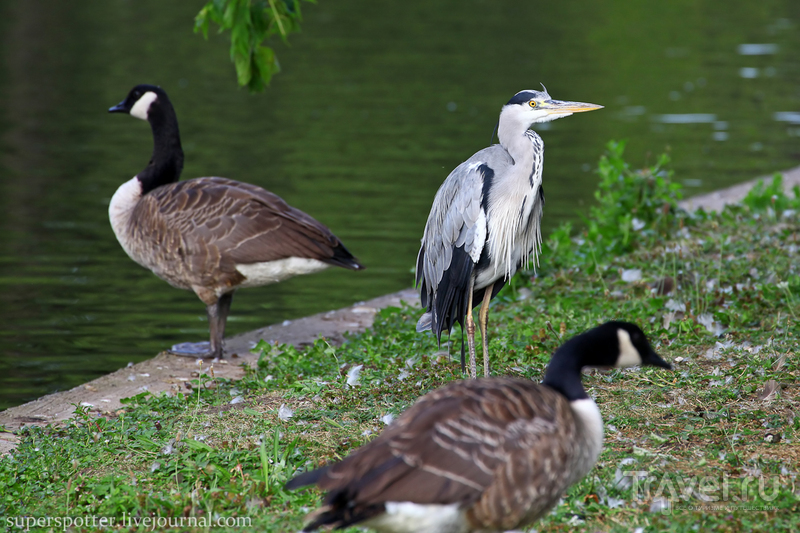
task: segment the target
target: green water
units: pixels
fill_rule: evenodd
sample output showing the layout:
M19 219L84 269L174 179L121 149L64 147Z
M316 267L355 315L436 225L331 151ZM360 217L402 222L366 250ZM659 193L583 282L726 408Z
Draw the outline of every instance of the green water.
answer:
M131 261L118 246L107 220L107 204L115 189L145 166L152 143L147 123L105 112L138 83L156 83L168 90L178 113L186 156L185 177L220 175L265 186L328 225L369 269L359 274L336 269L269 287L238 292L228 330L230 334L338 307L410 286L419 240L435 190L453 167L489 143L500 107L516 92L545 84L553 97L606 105L604 110L559 120L540 130L547 146L545 231L587 209L596 185L592 171L607 139L629 139L628 160L643 164L668 147L677 176L693 194L798 165L800 126L800 4L795 0L771 1L518 1L359 2L322 0L306 5L303 33L292 37L290 47L275 43L283 69L266 94L254 96L236 88L225 36L206 41L192 33L193 16L202 3L117 0L69 2L46 0L36 2L5 2L0 8L2 59L0 79L0 409L66 388L152 355L176 342L207 339L204 307L192 293L174 289Z

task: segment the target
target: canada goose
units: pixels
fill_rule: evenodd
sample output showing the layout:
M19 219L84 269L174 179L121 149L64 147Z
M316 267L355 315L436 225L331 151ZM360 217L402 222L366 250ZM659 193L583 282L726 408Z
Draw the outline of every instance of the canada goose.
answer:
M481 303L478 319L483 345L483 375L489 376L489 343L487 335L490 302L518 270L536 257L542 246L541 220L544 207L544 190L542 186L542 169L544 165L544 143L538 133L530 130L531 126L603 107L595 104L553 100L542 85L543 91L519 91L503 106L497 126L497 137L500 142L478 152L455 168L447 177L434 198L417 257L416 279L424 312L417 325L417 331L431 330L438 340L458 322L467 333L471 377L477 377L477 363L475 357L475 322L472 317L472 309ZM465 371L464 348L461 344L461 371Z
M328 492L321 508L311 514L305 532L324 526L342 528L355 524L385 532L444 533L493 532L522 527L538 519L554 505L569 486L582 478L594 465L602 447L603 429L600 411L581 385L582 367L625 367L639 364L672 368L652 348L640 328L627 322L609 322L568 340L555 352L541 384L515 378L486 378L453 382L422 397L373 441L358 449L342 461L295 477L286 486L290 489L313 484Z
M150 123L154 140L153 155L145 169L117 189L110 202L109 213L112 228L123 249L132 259L175 287L192 290L207 306L211 343L185 343L174 346L171 351L177 355L208 358L223 356L223 336L233 294L236 289L277 283L295 275L317 272L333 265L355 270L363 268L330 230L305 213L288 205L278 196L254 185L217 177L203 177L178 182L184 161L176 114L166 92L158 86L137 85L122 102L108 110L112 113L126 113Z

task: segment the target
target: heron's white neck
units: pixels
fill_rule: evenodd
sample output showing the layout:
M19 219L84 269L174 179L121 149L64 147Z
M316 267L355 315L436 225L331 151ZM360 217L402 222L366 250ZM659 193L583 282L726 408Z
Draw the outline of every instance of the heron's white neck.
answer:
M531 166L534 156L531 146L530 141L525 134L531 125L529 117L524 118L513 112L515 110L508 108L503 108L500 115L498 130L498 138L501 145L506 149L513 159L515 165Z

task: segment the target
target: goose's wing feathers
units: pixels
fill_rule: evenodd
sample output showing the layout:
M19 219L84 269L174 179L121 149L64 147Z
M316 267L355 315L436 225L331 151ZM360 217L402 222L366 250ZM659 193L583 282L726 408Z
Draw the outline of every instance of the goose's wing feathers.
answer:
M308 215L290 206L278 196L256 186L223 178L209 177L189 180L157 189L150 193L152 203L157 206L159 217L170 230L182 236L185 256L216 257L230 269L236 264L247 264L265 262L294 257L315 259L336 264L337 248L343 248L338 239L323 225ZM353 269L356 263L340 265Z
M339 463L299 476L287 486L293 488L313 483L329 491L325 501L328 518L344 513L341 519L348 523L371 515L386 502L412 502L420 504L458 504L473 507L474 519L481 521L488 510L511 500L529 501L531 495L526 490L532 480L549 476L564 466L571 452L561 444L574 441L575 424L566 401L552 390L526 380L504 379L459 381L424 396L401 416L380 436Z

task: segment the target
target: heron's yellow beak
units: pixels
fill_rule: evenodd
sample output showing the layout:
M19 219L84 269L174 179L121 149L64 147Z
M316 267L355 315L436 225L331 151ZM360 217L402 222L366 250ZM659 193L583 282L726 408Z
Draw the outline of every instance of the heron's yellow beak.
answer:
M569 114L581 112L591 111L603 108L603 106L589 103L567 101L549 100L540 102L539 109L544 110L553 115Z

